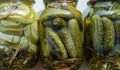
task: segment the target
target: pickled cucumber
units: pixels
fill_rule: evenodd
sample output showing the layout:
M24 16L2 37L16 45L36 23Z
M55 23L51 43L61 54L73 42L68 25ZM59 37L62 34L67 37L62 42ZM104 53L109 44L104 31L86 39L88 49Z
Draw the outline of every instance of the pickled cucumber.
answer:
M55 18L53 21L53 26L57 28L61 28L65 26L66 24L65 20L64 20L61 18Z
M96 52L99 52L97 53L101 55L103 51L103 44L102 46L103 38L103 26L102 21L100 16L96 15L95 14L92 18L91 25L91 32L93 44L93 48L94 48Z
M73 19L69 20L68 24L68 28L70 32L70 33L72 36L74 43L76 47L77 52L77 56L81 58L83 53L82 44L82 42L83 38L81 33L79 24L77 20L76 19Z
M103 44L104 51L105 50L112 50L114 45L115 37L115 32L113 24L111 20L105 17L102 18L102 19L104 31L103 41L104 39Z
M26 25L26 27L24 27L24 36L32 42L35 43L38 41L38 24L35 20L35 22L29 25Z
M66 28L62 28L59 33L60 37L63 42L65 46L65 48L66 48L68 53L71 58L75 58L77 55L76 48L74 44L74 42L70 33L68 29Z
M55 55L57 55L58 59L60 59L65 60L67 57L67 52L60 38L56 32L52 29L48 27L46 29L46 34L48 37L49 42L52 44L55 49Z

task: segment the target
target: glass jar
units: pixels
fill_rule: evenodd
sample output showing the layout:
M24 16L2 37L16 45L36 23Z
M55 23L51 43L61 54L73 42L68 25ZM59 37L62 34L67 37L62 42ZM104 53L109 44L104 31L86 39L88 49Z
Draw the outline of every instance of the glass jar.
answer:
M120 1L118 0L94 0L96 1L91 0L88 4L91 8L91 9L87 17L86 16L85 25L85 41L86 51L85 49L86 55L86 60L89 66L94 70L120 70L120 27L119 29L120 23L120 17L119 19L120 13L120 4L119 6Z
M40 17L39 24L39 31L41 47L40 49L41 53L40 52L41 58L41 60L43 64L46 68L50 70L65 69L75 69L79 68L82 62L83 58L83 46L82 48L83 42L83 21L81 13L75 8L75 7L77 0L65 0L67 1L61 0L44 0L44 1L46 8L42 13Z
M37 24L38 18L36 14L32 9L31 6L33 2L29 0L0 0L0 70L28 70L29 67L33 67L37 61L38 55L38 49L37 45L38 39L38 22Z

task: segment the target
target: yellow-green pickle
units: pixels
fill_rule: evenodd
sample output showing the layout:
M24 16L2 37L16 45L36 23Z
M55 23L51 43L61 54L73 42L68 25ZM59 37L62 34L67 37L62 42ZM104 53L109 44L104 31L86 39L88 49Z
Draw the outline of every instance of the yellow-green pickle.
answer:
M89 5L91 9L87 16L86 15L85 22L85 46L86 60L88 64L92 70L120 70L120 0L90 0L88 3L88 7Z
M36 14L33 10L31 6L34 2L34 0L0 0L0 70L28 70L29 68L34 66L38 59L38 47L37 43L39 38L38 37L38 18Z
M81 66L83 58L83 25L83 21L81 13L76 9L77 0L44 0L44 3L46 8L42 13L40 16L39 23L39 34L41 47L40 50L41 62L42 62L44 67L49 70L56 70L60 69L67 70L65 69L71 70L75 70L79 68Z

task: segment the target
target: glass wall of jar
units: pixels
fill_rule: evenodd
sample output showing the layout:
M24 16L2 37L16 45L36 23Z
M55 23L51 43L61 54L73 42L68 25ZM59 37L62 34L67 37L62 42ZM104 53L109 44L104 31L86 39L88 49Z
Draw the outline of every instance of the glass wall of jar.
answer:
M86 16L85 25L85 40L86 52L85 50L86 54L86 60L90 67L94 70L120 70L120 26L119 28L120 24L120 17L119 19L120 13L120 1L118 0L91 0L88 5L91 6L91 9L87 17Z
M83 22L81 13L75 8L75 7L77 0L44 0L44 1L46 8L42 13L40 17L39 24L39 32L41 43L40 41L41 45L40 52L41 50L40 56L41 54L41 60L43 64L46 68L50 70L65 69L75 69L79 68L82 62L83 58L83 46L82 48L83 40Z
M38 38L38 24L37 22L38 18L36 14L32 9L31 6L33 2L32 1L34 0L0 0L0 70L27 70L28 68L33 66L37 62L38 50L37 44Z

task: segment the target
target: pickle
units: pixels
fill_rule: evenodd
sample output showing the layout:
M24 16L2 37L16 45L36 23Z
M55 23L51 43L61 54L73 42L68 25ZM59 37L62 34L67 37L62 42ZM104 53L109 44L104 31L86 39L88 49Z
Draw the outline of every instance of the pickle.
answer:
M17 22L23 24L30 24L34 22L34 20L33 19L29 19L18 15L10 15L12 16L8 16L7 19L8 21Z
M24 29L24 35L28 40L31 39L31 30L30 25L27 25Z
M42 57L41 56L41 60L45 60L43 59L46 58L50 56L50 50L49 52L50 48L49 46L46 46L46 42L44 38L45 38L45 29L39 19L39 25L38 30L39 28L38 32L39 30L40 43L41 44L40 53Z
M31 38L30 39L32 43L37 43L39 38L38 33L38 24L36 20L35 22L30 25L31 32L31 36L30 34Z
M1 20L0 23L0 29L1 27L7 29L5 28L14 29L23 29L23 25L19 23L16 23L5 20Z
M50 11L46 14L49 16L54 17L66 18L70 18L74 17L70 14L72 13L68 11L63 9L54 9Z
M13 45L11 44L15 45L19 44L21 37L19 36L10 35L4 34L0 32L0 44L1 44L5 45L3 44L8 45Z
M65 20L64 20L61 18L54 18L53 21L49 20L47 20L42 24L46 27L50 27L54 29L54 30L58 30L65 26L66 24Z
M41 59L44 60L45 58L49 58L50 54L51 54L51 49L47 43L46 45L46 42L44 38L47 36L45 36L46 32L45 34L45 29L42 24L42 22L41 24L39 20L39 29L38 27L39 31L38 29L39 33L40 41L41 46L40 53L42 55Z
M59 9L53 9L49 10L49 7L46 11L45 9L46 15L44 12L42 16L41 14L40 20L41 19L40 21L43 22L47 20L49 18L59 18L57 17L61 18L65 18L66 19L67 18L68 19L73 17L74 16L70 14L72 13L67 10Z
M65 46L65 48L66 48L68 53L71 58L75 58L77 55L76 48L74 44L74 42L70 33L68 29L66 28L62 28L59 33L60 37L63 42Z
M59 59L65 60L67 57L67 52L62 42L57 33L53 32L55 31L50 28L48 26L46 29L46 34L50 43L52 44L55 49L55 54L58 58Z
M40 57L44 60L46 59L44 58L49 58L51 54L52 49L51 46L48 41L43 40L42 42L41 40L41 53L42 57Z
M38 41L38 24L35 20L35 22L31 24L26 26L24 29L24 33L26 38L32 42L35 43Z
M45 24L46 26L46 23L49 23L45 21L44 23L41 23L39 19L39 27L38 28L40 40L41 48L40 49L41 61L47 63L48 63L48 60L51 54L52 49L50 45L49 44L48 40L46 39L45 41L46 34L45 36L46 32L45 34L45 29L43 25L41 24Z
M102 21L100 16L96 15L95 14L92 18L92 19L91 23L92 21L91 26L91 32L93 44L93 47L96 52L99 52L97 53L101 55L103 51L103 45L102 47L103 37L103 26Z
M50 20L46 20L48 21L44 21L43 26L46 27L52 27L50 28L54 27L53 24L54 23Z
M104 31L104 36L103 37L104 41L103 42L103 46L104 50L112 50L114 45L115 37L115 32L113 24L111 20L105 17L102 18L102 19Z
M8 28L5 29L1 27L0 30L0 32L11 35L19 35L19 36L23 35L23 29L15 29L17 30L13 29L6 29Z
M82 44L82 38L83 40L82 36L79 25L78 21L76 19L73 19L69 20L68 24L68 28L72 36L74 43L75 44L78 55L77 56L81 58L83 54L82 51L83 53Z
M57 27L58 28L64 27L66 24L66 22L61 18L55 18L53 21L53 26Z
M0 23L0 31L3 33L11 35L22 35L23 33L23 25L22 25L19 23L10 22L5 20L1 20Z

